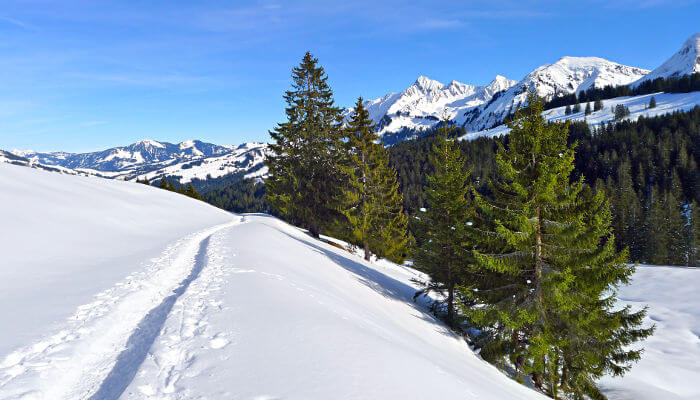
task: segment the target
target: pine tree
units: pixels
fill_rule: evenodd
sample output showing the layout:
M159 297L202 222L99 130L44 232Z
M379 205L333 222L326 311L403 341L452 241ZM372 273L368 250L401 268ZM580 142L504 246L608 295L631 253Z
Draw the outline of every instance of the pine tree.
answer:
M590 103L586 103L585 111L585 115L590 115L592 113L591 108L591 107Z
M340 205L341 193L345 179L339 166L343 159L342 143L341 112L334 104L332 91L328 84L324 69L318 65L318 60L307 51L298 67L292 70L292 88L284 94L284 99L287 104L286 113L287 120L269 132L274 142L270 146L271 153L265 160L271 174L267 182L267 199L270 204L293 222L303 224L312 236L318 238L322 228L338 216Z
M401 261L406 249L407 239L407 219L402 209L403 197L400 192L396 178L396 173L389 165L387 152L380 142L368 112L364 107L362 98L358 98L353 114L346 129L347 137L346 147L349 155L347 163L343 168L349 179L344 195L343 214L347 219L350 235L350 241L363 247L365 260L370 260L371 252L395 261Z
M461 288L462 293L481 306L477 308L465 308L464 313L483 332L475 339L483 357L492 361L510 361L519 371L530 375L536 387L555 398L564 393L573 398L605 398L595 384L596 379L607 373L621 375L640 355L639 351L626 351L625 346L651 334L651 330L638 328L646 311L632 312L629 308L615 309L615 287L628 282L634 268L626 264L627 251L616 251L611 230L611 214L603 191L593 193L581 178L571 182L575 145L567 146L567 126L563 124L548 124L542 116L544 104L534 93L530 93L527 107L511 122L508 148L501 146L497 158L500 176L491 186L493 199L476 193L477 217L473 236L477 266L472 283Z
M580 103L576 103L573 108L572 112L574 113L578 113L581 112L581 107Z
M420 245L414 254L414 262L416 267L430 276L431 280L430 290L446 291L447 295L446 302L446 323L453 328L455 322L454 314L455 308L455 290L457 286L464 283L474 260L467 245L469 225L473 216L473 205L469 197L471 189L469 182L470 172L464 173L465 159L457 142L453 139L448 139L452 126L444 120L439 135L430 156L430 160L434 168L434 173L428 176L428 185L426 189L427 209L419 214L419 227L416 231Z
M565 115L570 115L572 112L570 105L567 105L565 109Z
M594 102L594 111L599 111L603 109L603 103L601 99L600 98L596 98Z
M654 96L652 96L649 102L648 108L650 108L651 109L656 107L656 101Z

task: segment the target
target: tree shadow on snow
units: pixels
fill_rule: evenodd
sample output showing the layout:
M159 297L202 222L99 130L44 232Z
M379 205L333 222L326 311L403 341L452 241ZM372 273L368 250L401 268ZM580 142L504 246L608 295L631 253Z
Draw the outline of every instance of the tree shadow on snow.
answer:
M418 290L411 286L363 264L350 255L346 256L338 253L344 251L335 248L310 236L306 238L295 236L276 227L270 226L283 234L305 245L315 251L326 256L337 265L350 272L356 276L359 282L387 298L403 302L410 305L416 311L415 316L436 325L435 330L440 333L452 337L460 337L456 333L452 332L444 323L433 315L428 309L433 300L425 296L419 296L414 302L414 296Z

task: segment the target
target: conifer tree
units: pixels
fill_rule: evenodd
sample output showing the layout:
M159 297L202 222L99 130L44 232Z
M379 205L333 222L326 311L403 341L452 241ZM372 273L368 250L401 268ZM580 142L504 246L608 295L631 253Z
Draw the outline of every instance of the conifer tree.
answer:
M416 251L414 261L417 268L431 276L431 286L427 289L447 292L446 307L446 321L449 326L454 327L455 291L457 285L464 283L474 259L467 244L469 225L473 216L473 205L469 195L471 188L469 181L470 171L464 172L466 161L457 142L453 139L448 139L452 126L449 121L444 120L437 141L434 145L430 160L434 168L434 173L428 177L428 185L426 189L427 210L419 214L419 228L416 233L421 244Z
M565 115L570 115L572 112L570 105L567 105L565 109Z
M546 122L542 115L544 104L534 93L529 93L527 107L511 122L508 149L501 145L497 158L500 175L491 185L492 198L475 193L477 216L472 238L475 247L476 271L473 281L460 291L482 306L464 309L465 315L482 330L476 341L484 358L494 361L510 361L520 372L529 374L535 386L556 399L563 394L574 398L605 398L594 382L604 374L620 375L640 356L640 352L627 350L625 346L651 334L651 330L638 328L646 310L634 312L629 308L615 309L615 287L628 282L634 268L626 264L627 251L616 251L611 230L611 214L603 191L593 192L583 182L583 177L571 182L575 146L567 145L567 125Z
M585 111L585 115L590 115L592 113L591 108L591 107L590 103L586 103Z
M573 108L573 113L577 113L581 112L581 107L580 103L576 103Z
M656 107L656 101L654 96L652 96L649 102L648 108L650 108L651 109Z
M603 103L601 99L600 98L596 98L594 102L594 111L599 111L603 109Z
M266 160L270 173L267 183L267 199L270 204L293 222L303 224L312 236L318 238L322 228L338 216L342 188L345 180L339 166L343 159L342 143L341 112L334 104L333 95L324 69L318 65L318 60L307 52L299 65L292 70L292 88L285 92L284 99L287 104L285 111L287 120L279 124L269 133L274 141L270 146L271 153Z
M365 260L370 260L371 252L394 261L401 261L406 249L407 239L407 219L403 211L403 198L399 190L395 171L389 165L387 152L380 143L368 111L364 107L362 98L359 98L346 130L347 138L346 146L349 157L343 168L349 179L344 195L343 214L347 219L351 241L363 247Z

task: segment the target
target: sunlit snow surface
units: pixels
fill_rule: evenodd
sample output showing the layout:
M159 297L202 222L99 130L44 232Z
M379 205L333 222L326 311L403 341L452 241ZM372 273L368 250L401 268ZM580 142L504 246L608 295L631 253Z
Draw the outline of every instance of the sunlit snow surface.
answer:
M180 195L134 183L45 172L20 166L0 164L2 237L0 249L3 255L0 284L0 399L275 399L387 399L396 398L491 399L544 399L541 395L513 381L475 355L464 342L433 318L421 302L413 303L415 271L388 263L370 264L355 255L308 237L301 231L269 216L235 216Z
M548 121L584 121L594 128L614 121L614 114L613 110L616 105L621 104L629 108L630 116L624 119L634 121L641 117L652 117L680 111L686 111L700 105L700 92L692 92L690 93L659 93L636 96L622 97L607 100L603 100L603 109L585 116L586 103L582 104L582 111L568 115L564 114L566 107L560 107L545 111L543 114ZM505 125L501 125L491 129L468 133L461 138L469 140L484 136L489 137L507 134L510 129ZM655 98L657 104L656 108L648 108L651 97ZM590 106L593 107L593 101Z

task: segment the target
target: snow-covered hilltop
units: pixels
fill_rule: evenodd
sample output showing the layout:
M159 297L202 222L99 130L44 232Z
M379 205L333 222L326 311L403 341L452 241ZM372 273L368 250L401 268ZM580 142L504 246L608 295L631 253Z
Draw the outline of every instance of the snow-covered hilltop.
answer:
M413 132L428 129L436 125L445 113L458 125L465 127L467 132L476 132L491 128L519 106L524 105L528 90L533 89L541 96L548 100L561 95L572 94L592 88L611 86L635 85L649 79L676 77L700 72L700 32L690 37L679 51L661 66L653 71L619 64L599 57L564 57L551 64L542 65L529 73L517 83L498 75L488 86L471 86L454 81L447 85L422 76L403 92L390 94L376 100L367 100L365 104L378 128L378 132L387 144L412 137ZM347 115L351 115L352 109L348 109Z
M645 81L652 80L659 78L675 78L694 73L700 73L700 33L696 33L686 40L681 49L660 66L633 84L636 85Z
M133 144L90 153L40 152L12 150L10 154L27 160L29 166L62 168L66 171L73 171L77 173L126 180L144 179L155 180L165 177L178 179L181 184L188 183L195 179L203 180L220 178L229 175L249 177L265 175L264 158L268 145L264 143L245 143L238 146L218 145L195 140L190 140L175 144L150 140L143 140Z
M423 303L414 301L416 270L389 263L367 263L359 256L313 239L298 229L269 216L230 214L182 195L134 183L56 174L0 163L0 219L7 234L0 243L0 319L0 398L5 399L263 399L401 399L414 398L543 399L547 397L519 384L477 356L462 339L433 317Z

